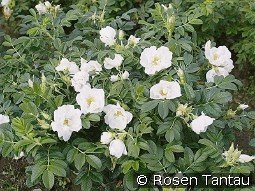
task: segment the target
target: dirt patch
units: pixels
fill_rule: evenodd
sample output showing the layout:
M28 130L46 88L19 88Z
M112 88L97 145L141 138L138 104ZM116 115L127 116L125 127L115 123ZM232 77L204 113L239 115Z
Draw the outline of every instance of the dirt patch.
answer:
M22 159L17 161L9 158L0 158L0 191L20 191L18 190L27 191L31 191L29 190L28 190L25 184L26 180L25 173L26 162L23 160Z

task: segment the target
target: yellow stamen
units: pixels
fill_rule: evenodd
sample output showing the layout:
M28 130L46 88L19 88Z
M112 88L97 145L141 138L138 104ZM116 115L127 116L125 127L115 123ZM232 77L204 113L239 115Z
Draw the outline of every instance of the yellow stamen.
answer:
M219 56L216 52L213 57L214 60L218 60Z
M162 96L166 96L167 95L167 91L164 89L162 89L161 88L160 93Z
M160 58L158 56L154 56L152 60L152 64L154 65L158 65L160 61Z
M63 123L63 125L68 126L69 124L69 120L67 119L65 119Z
M95 100L93 97L89 97L91 98L86 99L87 104L90 106Z
M123 116L122 112L120 111L116 111L114 115L118 117L121 116Z

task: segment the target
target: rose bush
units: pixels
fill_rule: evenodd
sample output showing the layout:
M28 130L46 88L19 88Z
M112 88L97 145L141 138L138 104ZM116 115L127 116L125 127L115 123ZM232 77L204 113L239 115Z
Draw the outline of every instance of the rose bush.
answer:
M70 178L73 184L80 185L82 190L112 190L121 189L135 190L134 178L136 174L156 172L175 173L179 172L186 173L206 172L247 173L254 171L254 156L250 156L234 148L235 132L254 128L255 112L250 110L243 104L232 103L232 93L241 86L241 82L230 73L234 66L231 53L225 45L217 47L210 41L205 41L203 46L198 46L194 25L201 24L201 13L196 9L186 9L179 0L174 0L170 5L163 5L149 1L142 3L140 7L131 9L115 18L107 10L107 1L100 1L98 6L91 6L88 11L74 5L66 14L58 5L41 3L30 10L30 15L22 16L21 31L26 34L17 38L6 36L3 45L7 48L2 60L6 70L13 74L13 80L3 79L6 85L2 87L0 125L0 140L1 152L4 157L24 155L31 163L26 169L27 185L31 187L41 182L50 190L60 178ZM6 69L7 64L11 69Z

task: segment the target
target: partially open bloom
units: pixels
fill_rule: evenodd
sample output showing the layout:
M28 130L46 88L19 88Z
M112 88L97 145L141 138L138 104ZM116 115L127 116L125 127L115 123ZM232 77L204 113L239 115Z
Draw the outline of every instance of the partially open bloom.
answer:
M89 80L89 74L83 71L78 71L80 72L75 73L72 78L71 80L72 84L72 85L74 88L76 92L78 92L82 91L82 89L86 86L91 86L87 83Z
M60 5L53 6L49 1L45 1L44 3L40 2L35 7L40 15L43 14L47 13L52 11L57 12L60 10Z
M174 99L181 96L181 88L178 82L171 82L163 80L162 80L157 84L155 85L150 88L150 98L153 99Z
M221 76L225 77L229 75L229 74L224 68L218 67L216 67L212 69L207 72L206 75L207 82L214 82L215 75L216 76Z
M43 14L47 13L47 8L45 4L41 2L38 2L40 3L35 6L35 7L37 10L39 14Z
M9 123L10 121L9 116L7 116L0 114L0 125L5 123Z
M102 67L101 64L100 64L96 61L93 60L87 61L85 59L81 58L81 68L80 66L81 71L84 71L90 74L94 74L99 72L102 71Z
M61 59L60 63L56 68L57 71L65 71L67 70L70 74L74 74L79 71L79 67L77 66L75 62L71 62L67 59L66 58L62 58L62 61Z
M124 130L129 122L130 123L131 119L132 121L133 115L129 112L124 110L119 104L115 105L110 104L106 106L105 105L104 112L106 113L105 118L105 123L109 125L112 129Z
M255 159L255 156L250 156L246 154L241 154L239 157L238 162L243 163L250 162Z
M110 155L117 157L115 158L119 158L123 155L127 155L127 152L126 147L123 141L119 139L116 139L112 141L111 142L109 147Z
M167 68L171 66L172 64L172 53L167 47L163 46L157 49L155 46L153 46L149 48L145 48L141 54L140 60L140 64L144 67L145 67L145 73L149 75L154 75L155 73Z
M108 26L106 27L101 29L100 32L100 39L104 44L105 42L105 46L110 46L114 45L116 41L115 36L116 38L116 33L115 29L111 28L113 27Z
M141 38L136 38L135 36L131 35L128 40L128 45L131 46L135 46L139 43L140 39Z
M112 59L109 57L105 58L104 62L104 66L106 69L110 69L114 68L118 69L118 68L122 63L124 59L120 54L115 54L115 55L114 59Z
M192 110L192 107L188 107L188 104L179 104L176 110L176 116L183 116L181 117L185 116L188 116Z
M110 77L110 81L113 82L115 82L119 80L119 76L117 75L111 75Z
M119 40L123 40L123 39L125 35L125 34L123 30L119 30L118 36Z
M199 134L202 132L206 132L207 129L209 125L211 125L215 119L208 116L206 116L202 111L202 115L193 120L190 125L191 125L192 130L196 133Z
M63 139L64 141L68 141L70 138L73 131L78 132L82 127L82 123L80 118L82 113L79 109L75 109L73 105L64 105L55 110L54 113L54 120L51 124L53 131L56 131L58 134L58 138L63 137Z
M127 71L123 71L125 72L121 75L122 79L126 80L127 79L129 78L129 72Z
M114 136L114 134L110 132L104 132L101 134L101 138L100 142L103 144L108 144L113 140Z
M240 152L237 148L235 150L234 145L234 144L232 143L228 151L226 151L223 153L222 154L222 155L224 158L226 162L227 163L223 166L232 166L236 164L241 154L241 150Z
M91 88L87 86L86 85L76 97L76 100L79 105L80 105L82 113L86 114L89 113L97 113L102 112L105 104L105 94L103 89Z

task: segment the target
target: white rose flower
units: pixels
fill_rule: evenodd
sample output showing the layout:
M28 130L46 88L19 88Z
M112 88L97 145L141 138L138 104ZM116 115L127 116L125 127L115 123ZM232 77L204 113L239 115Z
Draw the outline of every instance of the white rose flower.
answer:
M92 61L87 62L85 59L81 58L81 68L80 66L81 71L84 71L90 74L94 74L102 71L102 67L101 64L100 64L96 61L90 60Z
M105 58L104 62L104 66L106 69L110 69L114 68L118 69L118 68L122 63L124 59L120 54L115 54L115 55L114 59L112 59L109 57Z
M131 46L136 46L139 42L141 38L136 38L135 36L131 35L128 40L128 45Z
M113 82L115 82L119 80L119 76L117 75L111 75L110 77L110 81Z
M129 78L129 72L127 71L123 71L125 72L121 75L122 79L126 80L127 79Z
M80 92L85 86L89 86L89 87L91 86L87 83L89 80L89 74L83 71L78 71L80 72L75 73L72 78L71 81L72 85L74 88L76 92Z
M70 74L74 74L79 71L79 67L77 66L75 62L71 62L67 59L66 58L62 58L62 61L61 59L60 63L56 68L57 71L65 71L65 70L69 71Z
M110 104L104 107L104 111L106 114L104 118L105 118L105 123L110 126L110 128L114 129L123 130L125 129L128 123L130 123L133 117L133 116L130 112L126 111L117 103L117 105L114 105Z
M81 128L82 130L82 123L80 118L82 113L79 109L75 109L73 105L64 105L55 110L54 113L54 120L51 124L53 131L56 131L58 134L58 138L63 137L64 142L65 141L68 141L70 138L73 131L78 132Z
M173 99L181 96L181 88L178 82L171 82L163 80L162 80L157 84L155 85L150 88L150 98L153 99Z
M107 26L107 27L101 29L100 32L100 39L104 44L105 42L105 46L110 46L114 45L116 41L115 36L116 38L116 33L115 29L114 29L111 27Z
M37 10L39 14L43 14L47 13L47 7L45 6L46 5L41 2L38 2L40 3L35 6L35 7Z
M149 75L154 75L155 73L167 68L171 66L172 64L172 53L167 47L163 46L157 49L155 46L153 46L149 48L145 48L141 54L140 60L140 64L144 67L145 67L145 73Z
M85 86L82 90L76 97L76 100L79 105L80 105L81 109L81 110L84 114L91 113L97 113L102 112L105 104L105 94L103 89L100 89L92 88Z
M11 122L10 121L9 116L7 116L0 114L0 125L3 124Z
M210 40L206 42L205 49L205 55L208 60L209 60L210 64L217 66L223 66L227 64L224 62L231 60L231 53L226 46L220 46L217 48L215 47L211 48L211 42Z
M202 111L202 115L193 120L190 125L191 125L192 130L196 133L199 134L202 132L205 132L207 130L208 126L212 124L215 119L208 116L206 116Z
M126 147L123 141L118 139L116 139L112 141L111 142L109 147L110 155L117 157L115 158L119 158L123 155L127 155L127 152Z
M255 156L250 156L245 154L241 154L238 160L238 162L243 163L249 162L255 159Z
M114 137L113 133L109 132L103 132L101 136L101 138L100 142L103 144L108 144L112 141Z
M217 76L221 76L225 77L229 75L229 74L224 68L220 67L216 67L212 69L207 72L206 75L207 82L214 82L214 77Z
M8 6L9 6L9 5L11 2L11 0L2 0L1 4L3 7Z
M248 108L250 106L245 104L240 104L238 107L239 110L244 110Z
M226 60L225 63L224 61L220 67L224 68L226 71L230 73L233 69L234 68L233 61L233 60L229 59L230 60Z

